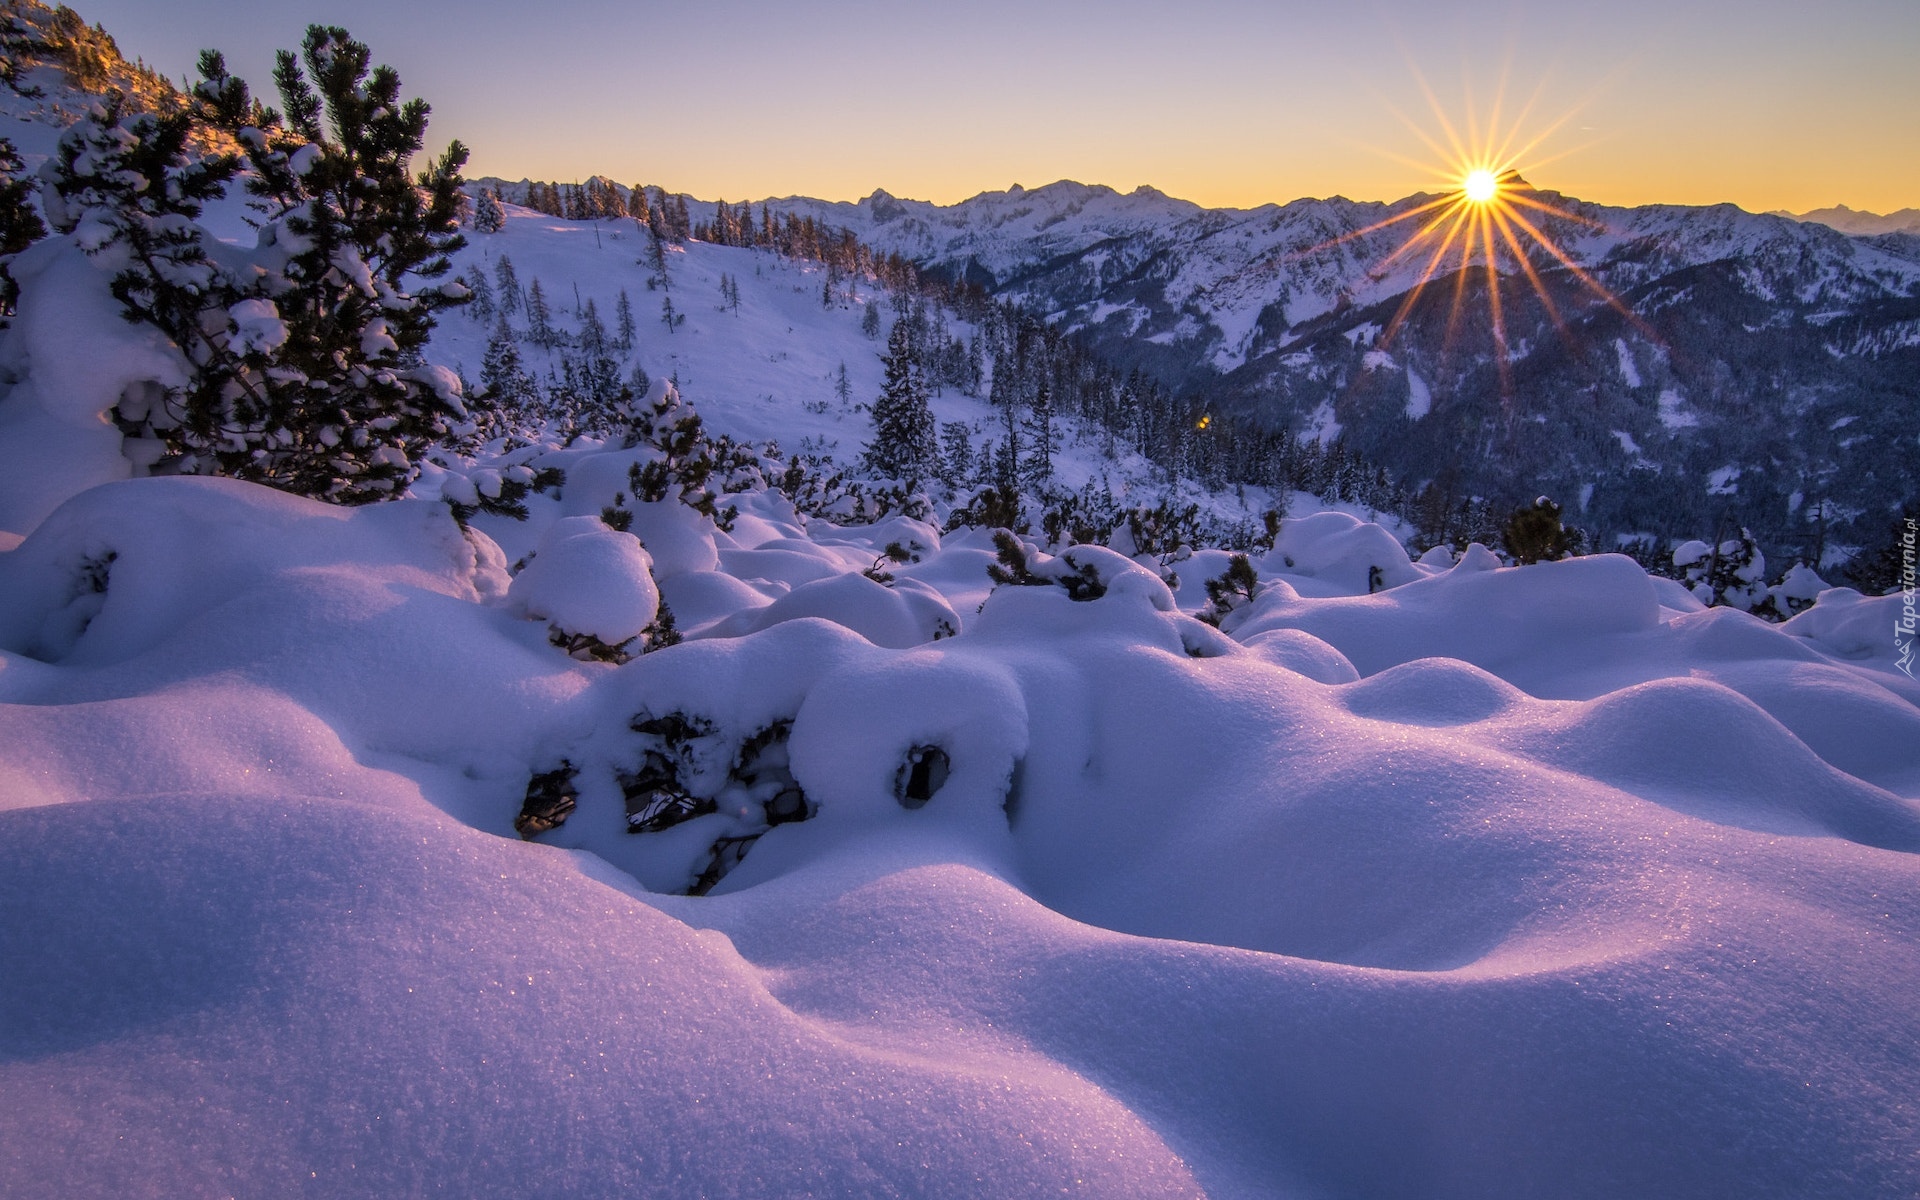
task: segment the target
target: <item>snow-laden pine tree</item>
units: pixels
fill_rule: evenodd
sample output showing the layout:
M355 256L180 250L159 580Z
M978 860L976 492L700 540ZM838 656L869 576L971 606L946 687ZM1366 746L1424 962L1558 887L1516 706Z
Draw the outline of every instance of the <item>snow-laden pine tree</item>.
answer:
M943 451L937 473L942 483L950 489L960 489L972 481L975 465L971 428L963 422L955 421L941 425L942 445Z
M128 401L114 414L125 432L162 441L176 460L188 460L197 449L215 447L225 432L224 409L237 404L243 413L264 412L270 403L264 371L285 337L271 300L247 299L207 253L213 239L196 223L206 202L222 194L237 165L234 156L197 157L188 150L193 121L185 111L162 117L128 110L125 97L115 91L90 107L64 134L54 157L43 171L42 205L52 226L113 272L111 288L129 320L154 326L170 340L184 361L188 382L153 405L151 395Z
M505 214L493 189L482 187L474 204L473 225L476 232L483 234L491 234L499 232L505 225Z
M205 258L205 238L186 211L158 215L158 207L209 199L234 169L231 158L191 159L186 150L184 117L122 117L87 121L71 130L53 179L56 206L86 242L116 242L129 257L114 289L130 318L155 325L171 338L188 365L189 381L141 412L119 411L122 426L163 443L157 470L230 475L337 502L356 503L398 495L417 472L418 455L466 414L455 375L418 363L437 311L465 302L466 288L457 284L409 290L444 275L461 240L456 230L465 150L456 142L416 181L409 164L423 143L429 108L421 100L399 101L400 78L388 67L369 68L370 52L340 29L312 26L301 56L282 51L275 74L287 116L262 108L214 51L203 55L193 118L228 131L240 146L261 228L258 246L241 269L223 270ZM148 171L139 196L117 193L116 164Z
M4 328L7 321L14 311L19 289L7 269L11 259L30 244L46 235L47 228L29 201L34 184L21 177L22 162L13 143L0 137L0 328Z
M890 334L887 353L882 356L884 379L882 391L870 410L876 431L864 454L864 466L878 475L916 483L931 475L938 451L936 423L928 404L924 374L912 350L906 321L897 322Z
M537 397L537 388L533 379L524 369L513 332L503 313L489 339L483 360L481 379L482 396L489 407L505 412L525 412Z

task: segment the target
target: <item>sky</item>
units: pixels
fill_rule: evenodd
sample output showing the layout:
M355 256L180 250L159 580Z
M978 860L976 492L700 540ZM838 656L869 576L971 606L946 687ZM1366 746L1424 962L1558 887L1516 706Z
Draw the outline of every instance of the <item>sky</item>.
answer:
M309 22L343 25L435 108L430 148L457 136L473 150L468 174L580 181L593 173L729 201L801 194L845 201L883 188L897 196L950 203L983 191L1069 178L1129 190L1142 183L1209 206L1246 207L1315 195L1388 200L1456 182L1444 126L1513 135L1517 169L1534 185L1609 205L1733 203L1755 211L1846 206L1881 213L1920 204L1920 0L1620 0L1614 3L1440 3L1435 0L1109 2L892 0L529 3L510 0L74 0L79 13L114 34L122 49L179 79L206 46L223 50L233 71L269 92L273 50L296 46Z

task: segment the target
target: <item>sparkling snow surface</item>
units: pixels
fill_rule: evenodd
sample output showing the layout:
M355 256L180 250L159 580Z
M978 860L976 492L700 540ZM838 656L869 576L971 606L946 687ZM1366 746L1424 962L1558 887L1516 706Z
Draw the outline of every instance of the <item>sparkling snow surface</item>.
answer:
M1835 590L1784 627L1698 603L1617 555L1505 569L1483 548L1410 562L1389 532L1340 512L1292 518L1257 567L1263 592L1213 629L1191 618L1227 555L1206 550L1179 564L1179 591L1114 552L1087 553L1107 593L1082 603L1055 586L989 588L990 539L899 520L864 529L802 520L775 494L747 494L731 535L681 509L635 513L644 551L589 528L631 459L595 445L565 451L570 484L522 525L483 519L467 537L431 498L347 511L224 480L131 478L85 417L164 366L82 279L59 295L73 317L6 343L23 381L0 397L0 479L1 527L0 654L0 1190L19 1195L1253 1196L1911 1196L1920 1180L1920 689L1893 667L1898 600ZM862 417L805 411L843 359L865 400L879 377L855 310L820 311L817 277L751 254L693 247L684 272L737 275L744 309L642 337L720 430L859 442ZM813 819L773 826L707 897L683 896L725 814L629 835L617 776L636 755L635 717L678 712L703 719L719 762L777 721ZM617 636L643 626L664 595L689 640L619 666L571 660L546 640L549 620ZM535 844L513 835L530 774L578 766L578 810ZM556 296L591 233L520 229L513 255ZM952 772L922 808L895 800L907 754L939 746ZM860 575L895 540L923 547L887 587ZM478 331L458 317L436 357L477 362ZM579 274L607 316L616 286L645 287L623 276ZM88 269L72 252L26 263L39 277Z

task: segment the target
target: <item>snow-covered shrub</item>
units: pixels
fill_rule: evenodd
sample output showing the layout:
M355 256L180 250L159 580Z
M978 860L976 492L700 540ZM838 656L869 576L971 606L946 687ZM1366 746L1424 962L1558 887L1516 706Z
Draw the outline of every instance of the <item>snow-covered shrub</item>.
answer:
M1711 606L1727 606L1765 616L1770 596L1765 582L1766 564L1764 555L1750 532L1743 527L1737 536L1723 540L1716 545L1696 540L1683 543L1674 549L1672 562L1681 580L1701 603Z
M684 400L670 381L655 380L646 396L629 407L633 425L626 438L627 447L643 447L647 454L629 467L629 485L635 501L655 503L672 499L705 515L723 530L730 528L737 511L720 500L726 494L766 486L759 456L749 448L725 438L709 439L696 409Z
M440 481L440 496L448 505L456 521L464 527L480 511L523 521L529 515L525 500L529 495L560 487L564 482L564 473L556 468L535 469L525 463L499 463L466 471L451 471Z
M534 555L510 584L508 605L524 617L548 621L551 641L574 657L592 661L622 662L659 641L660 595L652 576L652 560L636 538L609 528L596 517L574 517L557 520L543 534Z
M988 486L975 493L967 502L954 508L950 513L944 529L949 532L968 527L984 529L1007 529L1017 534L1028 532L1030 524L1025 517L1017 490L995 486Z
M1231 614L1249 607L1258 596L1260 588L1258 577L1248 557L1243 554L1233 554L1229 559L1227 568L1222 574L1204 581L1209 602L1197 615L1198 619L1217 628L1224 628L1224 623Z
M1048 548L1056 550L1071 544L1106 544L1121 520L1120 512L1107 491L1090 483L1078 493L1059 495L1052 498L1041 515L1040 524Z
M1813 607L1819 596L1833 586L1820 577L1812 566L1804 562L1796 562L1788 570L1781 580L1768 589L1768 605L1777 620L1787 620Z
M1108 547L1089 545L1070 546L1058 556L1048 556L1005 530L995 532L996 560L988 565L988 576L998 586L1060 587L1072 601L1093 601L1105 596L1124 580L1130 580L1124 590L1134 593L1147 592L1157 610L1172 611L1173 601L1167 584L1157 574Z
M1144 565L1150 560L1154 570L1172 587L1178 587L1178 577L1172 566L1188 558L1202 543L1198 505L1177 506L1171 499L1163 499L1155 505L1134 507L1123 513L1123 522L1116 527L1108 543L1115 551Z
M627 831L634 834L664 834L702 818L709 818L703 862L691 871L684 887L688 894L704 895L746 856L753 844L773 826L809 819L817 810L794 779L786 752L793 721L781 717L730 745L715 721L699 715L675 711L656 716L642 711L628 725L636 736L633 767L615 772L625 802Z

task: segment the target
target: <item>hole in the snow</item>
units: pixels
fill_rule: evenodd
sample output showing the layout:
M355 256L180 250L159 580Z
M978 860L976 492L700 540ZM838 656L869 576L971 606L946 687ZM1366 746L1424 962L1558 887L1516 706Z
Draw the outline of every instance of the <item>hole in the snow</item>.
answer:
M910 750L902 767L897 793L899 801L905 808L914 809L922 807L936 794L946 781L950 772L950 761L945 751L937 746L918 746Z

